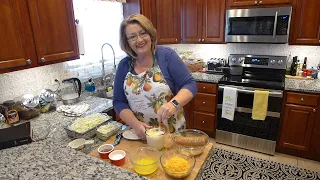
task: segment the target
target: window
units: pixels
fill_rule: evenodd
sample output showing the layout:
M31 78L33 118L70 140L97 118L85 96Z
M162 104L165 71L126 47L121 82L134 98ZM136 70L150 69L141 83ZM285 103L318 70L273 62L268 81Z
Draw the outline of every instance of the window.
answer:
M119 43L119 30L120 24L123 19L123 15L122 4L117 2L111 2L92 0L73 0L75 17L83 27L83 35L84 39L85 55L81 55L79 60L70 61L65 63L67 71L77 76L82 79L87 79L85 78L92 77L101 76L101 67L102 69L101 62L102 57L101 50L101 46L105 43L111 44L114 49L117 62L127 55L121 50ZM111 73L113 66L113 54L111 49L109 46L105 46L104 49L105 69L106 73Z

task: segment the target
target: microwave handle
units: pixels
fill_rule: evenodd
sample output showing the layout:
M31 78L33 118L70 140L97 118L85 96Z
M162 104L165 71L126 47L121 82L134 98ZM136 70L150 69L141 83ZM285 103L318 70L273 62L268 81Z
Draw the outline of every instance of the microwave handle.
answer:
M269 96L276 97L278 97L282 98L283 94L282 92L273 91L269 91ZM254 89L252 90L244 89L240 89L236 88L237 90L237 92L239 92L247 94L254 94ZM223 90L225 86L219 86L219 88L217 89Z
M278 15L278 11L276 11L275 14L274 26L273 33L273 39L274 39L276 35L277 21Z

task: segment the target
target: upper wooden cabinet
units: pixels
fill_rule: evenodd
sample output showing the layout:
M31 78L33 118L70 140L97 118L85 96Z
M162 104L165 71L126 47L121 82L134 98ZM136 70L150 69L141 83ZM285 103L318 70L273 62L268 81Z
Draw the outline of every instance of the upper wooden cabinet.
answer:
M181 7L181 16L182 38L181 42L188 43L219 43L224 42L224 38L225 6L225 0L182 0Z
M0 2L0 22L5 24L0 26L1 39L0 44L0 73L7 72L43 65L79 58L77 39L74 20L72 0L21 0L4 0Z
M0 41L0 72L6 72L11 71L15 68L25 68L32 67L36 65L36 54L34 50L34 45L32 33L31 26L29 22L30 20L28 14L27 2L23 0L2 0L0 3L0 32L1 36Z
M293 25L292 24L290 44L303 45L320 45L320 1L318 0L297 0L297 3L295 9L295 13L294 17L292 21Z
M293 1L291 0L228 0L227 3L228 3L228 7L246 6L251 6L268 5L274 5L285 4L289 4Z
M76 32L75 27L75 21L73 13L73 9L72 0L28 0L29 8L34 37L38 56L38 60L40 63L44 63L63 60L70 59L74 58L79 56Z
M129 0L123 5L124 11L124 17L126 18L133 14L142 14L151 20L154 26L157 30L157 38L159 44L169 44L180 43L180 0Z

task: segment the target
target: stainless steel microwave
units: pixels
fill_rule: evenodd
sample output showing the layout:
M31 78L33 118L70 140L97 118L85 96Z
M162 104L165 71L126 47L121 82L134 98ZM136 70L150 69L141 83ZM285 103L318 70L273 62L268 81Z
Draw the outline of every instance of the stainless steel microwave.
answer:
M278 8L264 8L242 9L234 9L226 11L226 19L225 38L227 42L240 42L263 43L287 43L289 36L290 21L291 17L292 7L280 7Z

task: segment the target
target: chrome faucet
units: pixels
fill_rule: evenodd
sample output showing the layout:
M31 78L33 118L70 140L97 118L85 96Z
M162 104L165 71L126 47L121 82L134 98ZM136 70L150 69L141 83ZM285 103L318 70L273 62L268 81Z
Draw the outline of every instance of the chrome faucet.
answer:
M101 84L104 86L106 86L106 80L107 80L105 71L104 67L105 69L104 60L104 56L103 49L105 45L111 46L109 47L112 49L113 55L113 65L114 63L113 70L113 77L116 71L115 57L115 53L113 47L108 43L104 43L101 48L102 60L102 79Z

